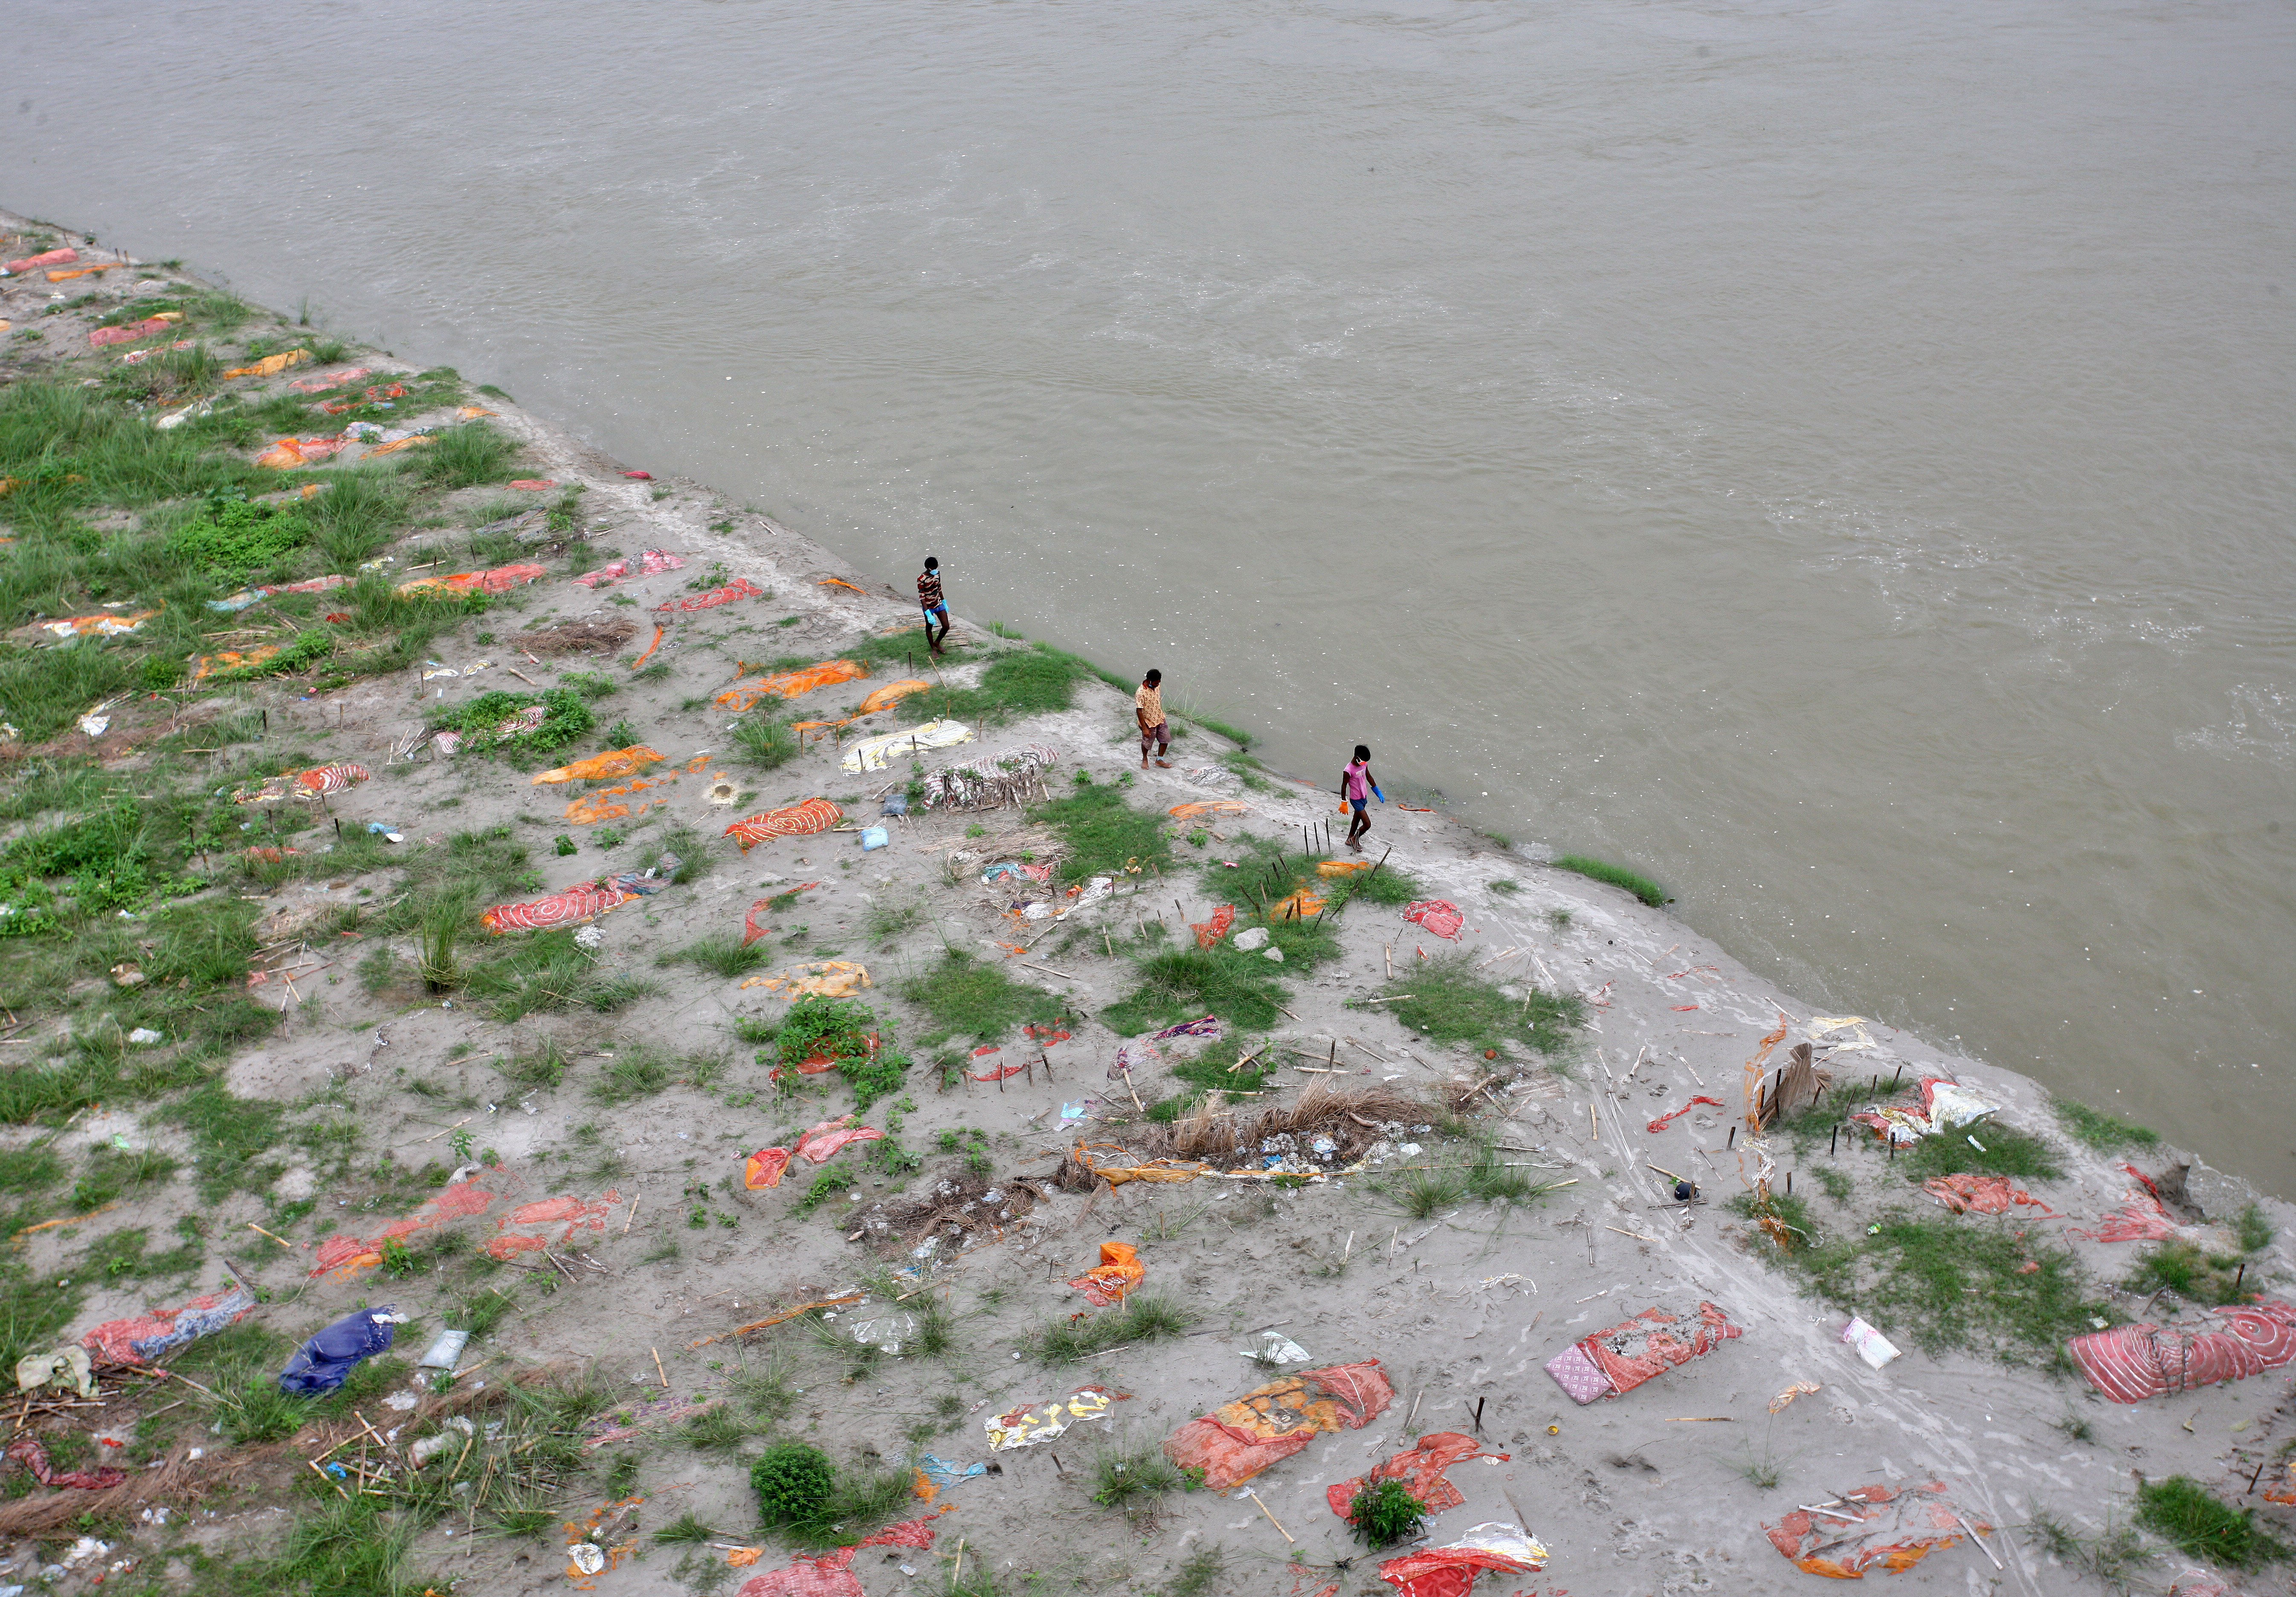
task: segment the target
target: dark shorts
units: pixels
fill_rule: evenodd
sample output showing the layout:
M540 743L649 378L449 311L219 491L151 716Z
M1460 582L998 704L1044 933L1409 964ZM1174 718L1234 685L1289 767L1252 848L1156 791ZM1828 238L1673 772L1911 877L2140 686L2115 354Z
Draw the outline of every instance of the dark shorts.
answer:
M1362 799L1349 800L1354 814L1357 817L1362 817L1365 814L1367 800Z
M1170 740L1168 722L1160 722L1154 728L1143 729L1141 738L1144 746L1152 741L1168 745Z
M936 617L945 628L948 623L949 614L947 606L944 604L937 606L923 606L923 612L928 626Z

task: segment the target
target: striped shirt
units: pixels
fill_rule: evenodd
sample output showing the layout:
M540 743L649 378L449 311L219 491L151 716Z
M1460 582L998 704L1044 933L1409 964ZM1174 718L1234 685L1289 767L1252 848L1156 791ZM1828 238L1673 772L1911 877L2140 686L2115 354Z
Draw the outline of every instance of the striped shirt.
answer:
M938 571L929 571L922 573L916 582L921 606L927 610L939 609L944 604L941 580Z

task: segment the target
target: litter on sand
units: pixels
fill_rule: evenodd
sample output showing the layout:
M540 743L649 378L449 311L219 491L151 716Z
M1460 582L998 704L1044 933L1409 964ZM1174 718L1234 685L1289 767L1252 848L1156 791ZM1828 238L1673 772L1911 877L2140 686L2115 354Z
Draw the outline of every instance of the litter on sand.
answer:
M685 562L680 557L658 549L646 549L634 561L627 558L616 559L597 569L573 577L570 580L594 590L602 585L611 586L618 580L632 576L648 576L684 568Z
M729 825L722 835L734 837L744 855L753 845L776 836L808 835L828 831L842 821L844 813L839 806L825 798L813 796L798 803L750 816Z
M966 1479L984 1476L988 1469L987 1463L977 1461L961 1467L930 1453L920 1455L916 1468L920 1473L928 1478L938 1489L955 1486Z
M2005 1214L2013 1205L2038 1207L2049 1215L2055 1213L2049 1206L2013 1184L2007 1177L1957 1173L1929 1179L1923 1183L1923 1190L1952 1213Z
M1849 1118L1874 1129L1879 1134L1901 1146L1910 1144L1923 1137L1977 1124L1997 1112L2000 1106L1947 1078L1922 1077L1918 1084L1921 1106L1892 1105L1855 1112Z
M931 772L923 778L923 791L919 801L920 809L982 810L1025 801L1032 786L1061 761L1060 751L1045 744L1029 744L978 760Z
M1466 1498L1444 1473L1447 1467L1479 1457L1508 1462L1509 1453L1482 1453L1475 1438L1464 1433L1439 1432L1421 1436L1413 1448L1396 1453L1366 1473L1332 1485L1326 1488L1327 1505L1343 1520L1353 1525L1352 1499L1362 1487L1389 1479L1401 1480L1408 1492L1431 1511L1439 1511L1462 1505Z
M2280 1300L2205 1309L2191 1316L2191 1322L2167 1326L2146 1322L2116 1327L2072 1338L2066 1351L2094 1387L2112 1401L2130 1404L2154 1396L2173 1395L2288 1366L2296 1360L2296 1307Z
M823 687L857 679L866 674L866 665L849 659L832 659L795 670L742 679L716 696L713 702L722 708L742 712L751 708L758 700L770 695L791 700Z
M119 343L135 342L168 330L182 318L180 313L163 313L137 322L118 326L91 330L88 336L91 348L100 348Z
M1360 1429L1393 1402L1393 1390L1376 1359L1303 1371L1252 1389L1241 1397L1180 1427L1164 1445L1166 1454L1181 1469L1201 1469L1206 1487L1225 1492L1249 1480L1274 1464L1305 1449L1316 1435L1342 1428Z
M1703 1104L1717 1107L1727 1107L1721 1100L1707 1096L1693 1096L1682 1107L1666 1114L1649 1123L1646 1127L1647 1132L1653 1133L1663 1131L1673 1120L1690 1113L1696 1105Z
M1549 1555L1545 1546L1515 1524L1491 1521L1472 1527L1457 1541L1442 1546L1415 1551L1380 1563L1380 1576L1396 1587L1401 1597L1464 1597L1481 1572L1532 1573L1543 1569Z
M739 599L768 597L767 590L758 587L746 579L738 578L731 583L702 593L665 601L654 607L657 612L694 612L721 605Z
M1813 1043L1824 1041L1834 1032L1849 1033L1849 1039L1830 1044L1835 1050L1844 1052L1875 1049L1879 1046L1866 1031L1867 1020L1859 1017L1813 1017L1808 1023L1807 1035Z
M95 614L39 622L35 624L38 630L59 638L119 636L136 632L147 622L160 613L157 608L127 615Z
M760 1149L748 1156L744 1166L744 1185L751 1190L777 1187L792 1156L790 1149L777 1146Z
M739 985L742 988L759 988L784 999L803 996L847 997L873 985L866 967L854 961L830 960L804 963L782 973L745 978Z
M2104 1217L2095 1231L2069 1227L2070 1236L2102 1242L2164 1239L2175 1234L2178 1229L2160 1201L2155 1183L2132 1165L2123 1163L2121 1169L2140 1185L2125 1190L2123 1206Z
M818 1555L799 1555L789 1567L752 1576L735 1591L734 1597L863 1597L864 1587L849 1568L855 1558L865 1548L895 1546L925 1549L931 1545L934 1531L931 1516L895 1525L849 1545Z
M1693 1314L1648 1308L1631 1319L1580 1338L1546 1364L1546 1371L1575 1402L1583 1404L1630 1391L1664 1371L1680 1366L1743 1334L1716 1305L1702 1301Z
M357 1364L391 1347L397 1326L408 1317L398 1314L390 1305L377 1308L363 1308L340 1318L306 1340L281 1371L277 1380L282 1391L290 1395L317 1395L337 1389Z
M1993 1527L1980 1517L1962 1513L1947 1497L1947 1486L1939 1480L1897 1488L1882 1484L1868 1486L1811 1509L1800 1507L1764 1530L1778 1551L1804 1572L1843 1579L1859 1579L1876 1566L1887 1573L1903 1573L1933 1552L1954 1545L1965 1535L1983 1535Z
M115 1467L104 1466L90 1469L55 1470L51 1467L45 1445L37 1436L20 1435L8 1444L4 1455L22 1464L41 1486L96 1491L110 1490L127 1479L127 1472ZM13 1589L20 1593L24 1588L20 1585Z
M308 360L310 357L308 350L299 349L267 356L249 365L225 370L221 375L226 379L246 376L265 377L275 375L282 371Z
M920 679L906 679L887 684L874 690L862 701L858 713L865 715L878 713L893 707L902 699L916 693L929 690L931 685L929 681Z
M992 1451L1005 1451L1036 1445L1058 1437L1076 1423L1108 1420L1115 1396L1106 1387L1081 1386L1066 1397L1047 1403L1023 1404L983 1420L988 1446Z
M1136 1039L1119 1047L1108 1073L1110 1080L1161 1060L1163 1052L1155 1045L1183 1036L1203 1038L1209 1041L1220 1040L1223 1026L1216 1016L1209 1015L1197 1019L1176 1024L1143 1039Z
M290 470L327 460L341 450L349 440L341 436L303 438L290 437L278 438L272 446L256 457L254 465L271 469Z
M882 1131L864 1125L856 1127L852 1123L857 1116L857 1111L837 1118L819 1123L804 1132L797 1142L796 1154L817 1165L824 1163L843 1147L852 1142L882 1140L884 1134Z
M1264 1366L1278 1366L1292 1363L1308 1363L1313 1357L1304 1347L1278 1331L1270 1329L1260 1332L1255 1347L1238 1351L1240 1355L1251 1359Z
M371 773L365 767L353 762L336 762L296 773L294 779L301 797L318 797L346 790L370 778Z
M668 757L646 745L639 745L601 753L537 774L531 778L530 785L560 784L578 780L606 780L636 775Z
M846 752L840 762L842 769L855 773L889 769L889 762L903 756L972 741L976 735L972 728L954 720L933 720L906 731L881 735L859 740Z
M1767 1411L1773 1414L1780 1412L1800 1396L1813 1395L1822 1389L1820 1384L1805 1380L1795 1382L1784 1389L1769 1401Z
M1139 1262L1134 1246L1112 1241L1100 1244L1098 1265L1066 1283L1080 1291L1095 1306L1105 1306L1119 1303L1144 1280L1145 1269Z
M78 1346L98 1355L107 1363L150 1362L200 1338L213 1334L236 1322L256 1308L256 1297L242 1286L234 1285L229 1291L193 1297L177 1309L151 1308L143 1314L100 1323L78 1338Z
M498 935L512 930L537 930L586 922L636 898L657 892L662 882L632 872L577 884L557 893L527 902L493 906L482 912L481 919L489 931Z
M1852 1317L1841 1333L1839 1338L1844 1344L1852 1346L1870 1367L1878 1370L1900 1355L1900 1350L1878 1330L1860 1318Z
M1447 940L1457 940L1464 926L1464 916L1455 904L1444 900L1414 901L1404 910L1404 920L1423 926L1430 934Z
M397 590L401 595L447 596L479 592L499 594L547 574L546 568L532 562L517 562L488 571L453 573L440 576L419 578L398 585Z
M1234 926L1235 912L1233 905L1222 905L1216 908L1207 921L1202 923L1189 923L1200 949L1209 949L1226 936Z
M20 1392L30 1392L49 1384L72 1387L83 1400L94 1398L97 1390L87 1347L73 1345L55 1350L28 1354L19 1359L16 1365L16 1378Z
M76 263L79 259L76 247L61 247L37 254L0 263L0 276L14 276L32 270Z

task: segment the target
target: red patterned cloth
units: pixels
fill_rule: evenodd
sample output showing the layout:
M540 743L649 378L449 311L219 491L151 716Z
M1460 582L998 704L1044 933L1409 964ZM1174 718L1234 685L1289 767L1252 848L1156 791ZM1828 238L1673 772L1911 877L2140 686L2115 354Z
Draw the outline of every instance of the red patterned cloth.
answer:
M849 1569L854 1558L864 1548L891 1545L925 1550L931 1546L934 1533L931 1517L896 1524L849 1547L842 1547L816 1557L800 1556L788 1567L750 1577L738 1590L734 1597L864 1597L863 1587Z
M1316 1435L1341 1428L1360 1429L1392 1404L1393 1391L1376 1359L1300 1372L1253 1389L1238 1399L1181 1426L1165 1444L1166 1455L1183 1469L1201 1468L1207 1487L1222 1492L1249 1480L1273 1464L1304 1450Z
M2049 1206L2012 1183L2007 1177L1958 1173L1925 1180L1923 1189L1952 1213L2005 1214L2013 1205L2034 1206L2053 1214Z
M2069 1227L2069 1234L2085 1239L2103 1242L2161 1239L2175 1235L2177 1228L2160 1203L2154 1183L2134 1166L2124 1163L2121 1168L2143 1187L2126 1189L2124 1206L2103 1218L2095 1231Z
M2113 1328L2070 1338L2066 1351L2099 1393L2116 1402L2131 1404L2152 1396L2181 1393L2221 1381L2237 1379L2296 1362L2296 1307L2280 1300L2213 1308L2194 1317L2194 1323L2165 1326L2146 1322Z
M603 581L611 586L613 580L634 575L647 576L683 568L685 563L682 558L658 549L647 549L634 562L627 558L617 559L595 570L571 578L574 582L594 589Z
M1447 900L1415 901L1406 907L1403 917L1406 921L1420 924L1431 934L1447 940L1457 940L1464 926L1464 916L1455 904Z
M586 882L537 901L490 907L482 913L482 921L491 932L499 934L513 929L535 930L585 923L639 895Z
M147 1362L197 1338L219 1330L244 1317L257 1305L253 1295L236 1286L231 1291L196 1297L176 1309L151 1309L143 1314L98 1324L78 1338L79 1344L103 1362L112 1363Z
M824 1163L849 1142L882 1140L884 1132L875 1128L851 1125L857 1114L849 1113L838 1118L820 1123L810 1128L799 1139L796 1153L816 1164Z
M750 1190L777 1187L791 1157L791 1149L780 1147L770 1147L753 1153L745 1161L744 1185Z
M731 824L723 835L734 837L744 854L753 845L776 836L816 834L832 829L844 819L840 808L824 797L812 797L794 805L759 813Z
M41 1485L91 1490L104 1490L119 1485L127 1478L126 1471L111 1467L60 1471L51 1469L45 1445L35 1436L20 1436L6 1446L4 1456L23 1463Z
M1422 1436L1414 1448L1393 1455L1364 1475L1327 1486L1326 1498L1332 1511L1352 1525L1351 1500L1364 1486L1388 1479L1402 1479L1413 1496L1434 1512L1463 1505L1465 1497L1443 1472L1451 1465L1474 1458L1489 1458L1506 1462L1510 1454L1480 1453L1475 1438L1462 1433L1438 1432Z
M678 599L668 600L655 607L657 611L697 611L719 605L743 598L759 598L767 597L767 591L754 585L746 579L736 579L734 582L709 591Z
M90 347L98 348L117 343L133 342L166 330L173 325L169 318L154 317L139 322L119 326L92 330L89 334Z
M1466 1597L1479 1575L1486 1570L1528 1574L1545 1568L1546 1549L1513 1525L1495 1523L1473 1527L1458 1542L1441 1547L1421 1550L1383 1561L1379 1568L1381 1577L1397 1587L1400 1597Z
M1215 910L1206 923L1190 923L1200 949L1209 949L1226 936L1233 926L1235 913L1233 905L1221 905Z
M1729 1321L1723 1311L1708 1302L1700 1302L1695 1315L1678 1314L1659 1307L1645 1309L1630 1320L1581 1338L1575 1345L1606 1379L1614 1393L1622 1395L1659 1374L1706 1354L1726 1340L1742 1337L1742 1329Z

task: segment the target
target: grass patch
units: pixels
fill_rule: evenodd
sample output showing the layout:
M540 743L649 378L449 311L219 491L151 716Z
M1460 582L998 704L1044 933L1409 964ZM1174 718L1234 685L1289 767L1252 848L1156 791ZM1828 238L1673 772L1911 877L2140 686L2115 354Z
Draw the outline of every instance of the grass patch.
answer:
M2158 1132L2069 1099L2052 1097L2051 1106L2062 1127L2079 1143L2103 1152L2125 1148L2156 1148L2161 1140Z
M1096 875L1122 875L1128 865L1137 868L1170 866L1171 859L1160 814L1130 808L1121 784L1093 784L1082 771L1069 794L1035 807L1029 818L1053 827L1070 850L1056 876L1063 883L1079 882Z
M1059 1320L1028 1338L1023 1347L1046 1364L1074 1362L1104 1350L1142 1342L1166 1340L1184 1335L1197 1317L1177 1299L1159 1293L1136 1293L1128 1297L1120 1307L1074 1320Z
M924 1013L931 1025L918 1039L924 1047L935 1046L953 1037L965 1037L980 1045L997 1041L1025 1023L1049 1024L1065 1017L1064 1001L1044 988L1010 978L997 965L977 959L967 951L950 948L933 967L898 989L902 999Z
M1464 1042L1479 1050L1520 1045L1546 1055L1558 1051L1583 1016L1583 1004L1577 997L1554 994L1532 988L1525 1000L1510 1000L1497 986L1476 975L1469 954L1462 951L1427 960L1409 975L1388 984L1383 995L1397 1000L1383 1007L1405 1026L1437 1043Z
M742 763L758 770L774 770L795 758L800 751L798 738L783 718L754 713L739 721L730 734L736 757Z
M2063 1171L2053 1150L2041 1139L1998 1123L1984 1123L1920 1139L1894 1162L1908 1178L1916 1181L1954 1173L2000 1175L2035 1181L2060 1180Z
M1071 706L1076 682L1091 672L1091 668L1075 656L1038 646L1031 648L1001 651L984 669L978 686L911 695L900 702L899 715L904 721L924 721L946 716L968 722L1005 725L1013 720L1063 711ZM883 640L898 646L903 638Z
M465 749L481 753L505 752L516 754L544 755L571 745L594 729L595 720L582 695L570 688L550 688L537 696L545 712L538 725L527 728L512 720L537 700L537 695L493 691L462 704L432 710L429 722L435 729L459 731L466 739Z
M660 957L660 963L666 965L680 962L691 963L722 977L730 978L746 974L769 962L769 948L757 943L746 945L730 934L718 934L704 937Z
M1353 1535L1369 1549L1384 1548L1417 1534L1429 1511L1401 1478L1374 1480L1366 1479L1349 1501L1349 1511Z
M1210 1013L1250 1031L1270 1031L1282 1021L1281 1000L1288 994L1275 973L1277 967L1255 954L1236 951L1225 942L1209 950L1189 947L1152 955L1140 963L1141 984L1132 993L1101 1012L1102 1021L1120 1035L1132 1035Z
M415 452L414 470L421 481L436 487L451 490L506 481L514 474L512 464L521 449L516 440L480 420L438 431L430 445Z
M1194 1058L1173 1061L1170 1076L1187 1090L1149 1107L1150 1118L1168 1123L1187 1113L1214 1091L1258 1092L1270 1088L1278 1062L1270 1048L1255 1048L1250 1065L1234 1069L1247 1053L1241 1041L1234 1037L1211 1043Z
M2213 1253L2181 1238L2165 1239L2138 1258L2122 1284L2128 1291L2144 1293L2172 1292L2192 1304L2214 1306L2246 1301L2257 1296L2259 1289L2245 1287L2242 1255Z
M658 984L638 977L599 970L595 960L574 943L572 928L558 928L529 934L493 959L466 969L465 985L498 1021L513 1022L536 1012L571 1008L611 1014L660 989Z
M1799 1246L1778 1251L1817 1297L1935 1354L1956 1349L1991 1351L2005 1362L2047 1357L2069 1337L2090 1330L2093 1318L2112 1322L2124 1317L2110 1305L2084 1297L2085 1274L2071 1252L2016 1234L2020 1223L1971 1215L1913 1217L1890 1210L1874 1222L1878 1230L1836 1239L1823 1239L1812 1226ZM1794 1226L1809 1225L1806 1209L1784 1214ZM1799 1200L1775 1199L1782 1212Z
M1554 868L1568 871L1620 888L1651 907L1660 907L1672 901L1663 889L1648 877L1628 868L1577 855L1562 855L1549 861Z
M2095 1576L2109 1590L2126 1597L2136 1572L2156 1558L2132 1526L2110 1523L2096 1535L2083 1535L2050 1511L2037 1511L2022 1529L2027 1540L2070 1567Z
M1416 1171L1406 1173L1390 1190L1403 1214L1414 1220L1428 1219L1464 1201L1468 1192L1468 1181L1462 1173L1451 1171Z
M1185 1478L1158 1446L1108 1449L1094 1461L1090 1478L1091 1500L1099 1506L1121 1510L1136 1523L1152 1515L1162 1497L1186 1486Z
M2196 1481L2180 1475L2158 1482L2145 1482L2137 1486L2136 1520L2185 1552L2234 1569L2252 1570L2288 1558L2291 1549L2256 1523L2252 1509L2236 1509L2220 1500Z

